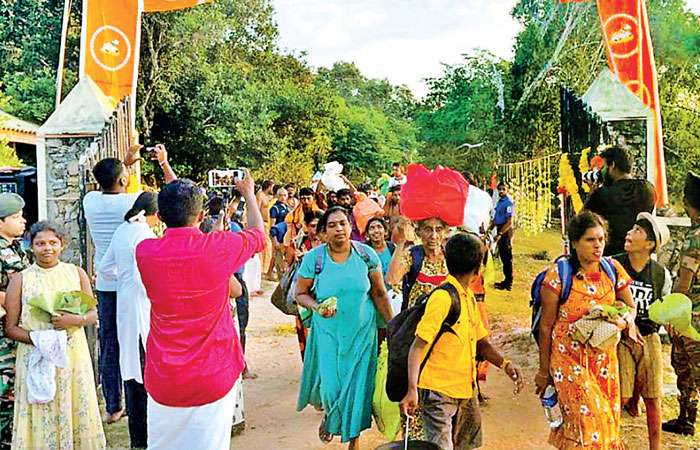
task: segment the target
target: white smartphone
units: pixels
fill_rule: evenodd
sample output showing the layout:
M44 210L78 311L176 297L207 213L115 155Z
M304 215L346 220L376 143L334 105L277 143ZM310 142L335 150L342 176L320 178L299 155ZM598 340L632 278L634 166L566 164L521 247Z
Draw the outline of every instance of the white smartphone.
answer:
M245 176L245 171L241 169L228 169L226 170L210 170L208 173L208 184L210 188L229 187L235 187L235 182L238 181L243 180Z

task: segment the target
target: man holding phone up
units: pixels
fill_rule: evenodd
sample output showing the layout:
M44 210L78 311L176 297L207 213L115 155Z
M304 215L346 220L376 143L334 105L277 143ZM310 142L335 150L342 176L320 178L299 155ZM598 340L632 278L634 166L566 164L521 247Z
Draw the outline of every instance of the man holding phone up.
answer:
M101 190L87 193L83 200L84 213L95 249L95 261L99 262L105 254L116 228L123 223L125 214L129 210L140 193L126 193L129 182L128 167L141 159L140 152L143 146L138 144L130 147L123 162L116 158L107 158L100 161L93 168L93 175ZM104 274L98 274L96 282L96 295L98 302L98 313L100 324L98 337L100 346L99 363L99 373L108 416L107 423L113 423L120 420L124 412L121 399L122 391L122 382L119 365L119 349L116 320L117 279ZM161 144L157 144L150 153L163 171L167 183L177 178L169 164L166 148Z

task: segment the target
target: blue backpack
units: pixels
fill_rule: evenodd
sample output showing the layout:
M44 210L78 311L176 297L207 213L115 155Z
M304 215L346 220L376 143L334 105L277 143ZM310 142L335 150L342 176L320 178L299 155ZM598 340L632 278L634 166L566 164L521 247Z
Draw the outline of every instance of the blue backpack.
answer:
M539 331L541 319L542 309L541 291L548 269L545 269L536 276L531 287L531 297L530 306L532 311L531 334L539 346ZM568 256L561 256L554 262L557 266L561 284L561 288L559 300L559 304L562 305L567 301L572 289L573 279L574 275L572 266L569 260ZM603 257L600 262L601 268L613 283L614 287L617 285L617 270L611 258L607 257Z

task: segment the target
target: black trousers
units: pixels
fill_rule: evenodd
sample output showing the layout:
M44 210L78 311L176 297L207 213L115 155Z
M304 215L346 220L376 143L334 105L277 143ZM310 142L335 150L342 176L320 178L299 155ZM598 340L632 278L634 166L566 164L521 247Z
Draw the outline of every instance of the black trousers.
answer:
M236 310L239 328L239 337L243 351L245 354L246 338L246 330L249 320L249 293L246 284L241 274L234 274L235 278L238 280L242 287L242 295L236 299Z
M144 384L140 383L133 379L124 381L126 407L128 415L128 425L131 449L147 449L147 394ZM140 343L139 347L141 363L142 373L143 374L145 355L143 345Z
M512 239L512 232L508 232L500 238L497 245L498 245L499 256L502 262L504 278L504 285L511 286L513 282L513 262Z

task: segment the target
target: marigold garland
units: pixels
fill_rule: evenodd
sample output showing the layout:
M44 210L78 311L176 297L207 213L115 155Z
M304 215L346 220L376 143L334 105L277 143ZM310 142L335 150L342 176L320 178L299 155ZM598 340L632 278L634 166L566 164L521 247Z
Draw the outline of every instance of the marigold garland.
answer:
M582 175L590 170L589 159L589 154L592 148L588 147L584 149L583 148L579 162L579 170ZM590 187L586 183L582 183L582 187L585 193L590 192Z
M553 194L551 190L553 158L559 155L555 154L531 160L505 165L506 177L511 187L511 195L516 206L515 222L517 227L529 234L535 234L541 232L550 225L552 210L552 202Z
M583 202L580 196L577 182L567 154L565 153L561 155L559 163L559 183L558 192L565 195L570 195L572 200L572 205L574 209L575 213L579 213L583 208Z

